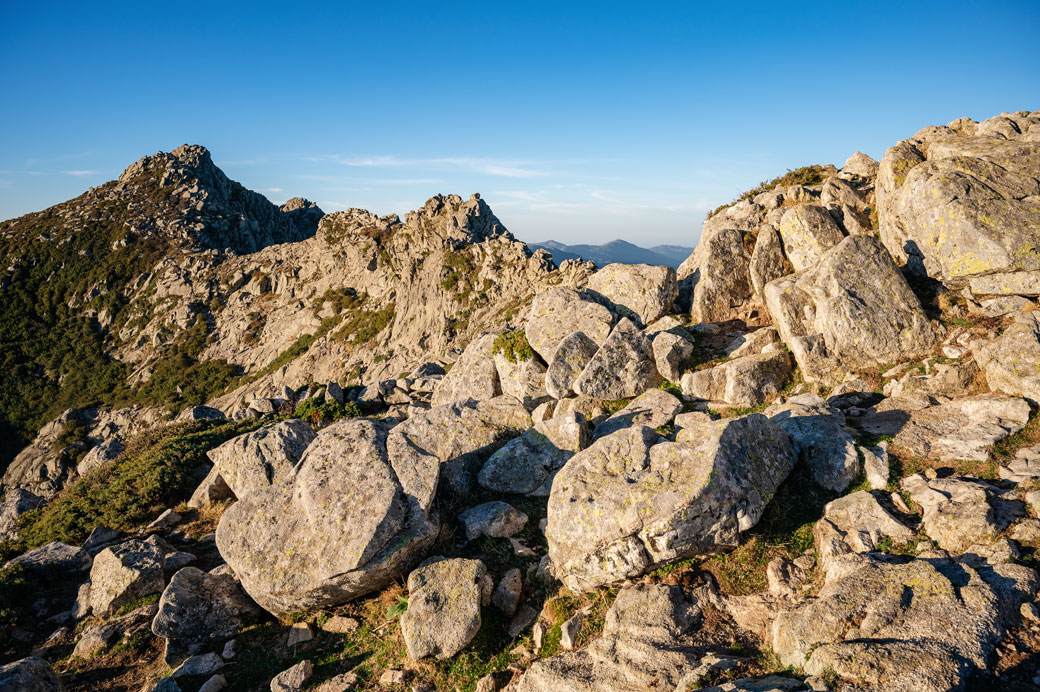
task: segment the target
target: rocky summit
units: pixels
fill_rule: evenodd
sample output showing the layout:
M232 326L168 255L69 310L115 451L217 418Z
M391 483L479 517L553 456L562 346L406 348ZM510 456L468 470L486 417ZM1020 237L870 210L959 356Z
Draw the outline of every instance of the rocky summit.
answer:
M182 692L229 690L602 692L1029 690L1040 684L1040 111L925 127L875 159L855 151L842 166L816 165L789 171L709 214L693 253L680 263L560 261L515 239L480 196L437 195L403 218L354 209L328 214L300 197L278 206L226 177L200 145L144 157L112 181L47 210L0 223L0 329L5 346L0 377L0 690L116 690Z

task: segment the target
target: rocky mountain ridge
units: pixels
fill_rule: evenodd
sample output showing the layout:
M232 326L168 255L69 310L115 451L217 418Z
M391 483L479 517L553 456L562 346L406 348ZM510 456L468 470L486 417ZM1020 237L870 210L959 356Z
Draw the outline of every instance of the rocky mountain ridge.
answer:
M599 245L583 244L569 245L553 241L527 244L534 249L545 248L558 264L568 259L591 261L601 267L611 263L649 264L677 267L692 253L692 248L676 245L661 245L648 248L644 248L619 239Z
M682 266L553 264L512 240L479 198L437 197L402 221L355 210L323 217L314 236L242 255L205 249L183 257L221 256L220 261L164 263L159 314L134 323L148 339L120 344L146 370L168 316L183 320L168 344L202 333L197 355L241 364L255 375L158 429L154 409L75 409L50 425L5 475L0 603L6 659L0 680L44 689L239 690L648 690L1025 690L1040 685L1040 282L1040 220L1030 216L1040 197L1040 111L926 129L890 148L879 163L857 152L842 166L793 170L710 215L700 244ZM31 581L49 585L37 598L1 599ZM282 349L284 331L307 335L299 348ZM255 350L233 342L254 328Z

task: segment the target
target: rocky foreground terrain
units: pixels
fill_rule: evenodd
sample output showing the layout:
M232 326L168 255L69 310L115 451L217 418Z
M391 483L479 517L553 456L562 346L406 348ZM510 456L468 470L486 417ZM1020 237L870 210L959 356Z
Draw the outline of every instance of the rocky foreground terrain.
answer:
M526 692L885 690L1031 690L1040 683L1040 111L926 128L889 148L879 163L857 152L843 165L793 170L711 213L694 253L680 267L562 262L514 240L480 197L437 196L403 220L354 210L327 215L300 198L278 208L223 176L200 146L143 158L116 180L57 207L0 224L4 356L0 376L6 470L0 483L0 690L273 690L464 690Z

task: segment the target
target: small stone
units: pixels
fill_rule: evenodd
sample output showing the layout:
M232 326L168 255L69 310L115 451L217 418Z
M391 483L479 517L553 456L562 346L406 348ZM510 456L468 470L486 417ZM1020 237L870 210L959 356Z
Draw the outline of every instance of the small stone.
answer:
M507 631L510 637L516 637L536 620L538 613L528 605L525 604L514 617L509 626Z
M905 514L911 513L911 510L899 493L894 492L889 495L891 500L896 509Z
M222 658L226 660L233 660L236 655L236 640L232 639L227 642L223 648L221 655Z
M1026 602L1021 605L1020 612L1021 616L1025 620L1033 622L1040 622L1040 610L1035 603Z
M511 537L523 529L528 519L527 515L517 510L507 503L499 501L491 501L471 508L463 512L458 518L465 528L467 540L473 540L482 535L493 537Z
M221 674L215 674L210 678L199 688L199 692L218 692L226 686L226 680Z
M536 622L532 628L532 641L535 653L539 652L541 648L545 632L545 626L540 622Z
M520 570L514 567L506 573L499 582L492 596L492 604L501 610L507 615L513 616L516 612L522 592L522 582Z
M313 664L309 661L304 660L276 675L270 684L271 692L300 692L313 673Z
M293 624L290 630L286 645L287 647L291 648L313 640L315 635L313 627L309 623L303 622Z
M107 624L94 624L86 628L83 632L73 651L73 657L88 659L111 644L120 632L117 627Z
M155 528L166 528L175 525L181 521L182 516L172 508L169 508L162 513L146 527L150 529Z
M208 653L206 654L191 656L171 673L171 677L175 679L187 676L200 676L212 674L224 667L224 663L220 656L214 653Z
M181 551L175 551L164 556L164 569L168 574L172 574L196 561L196 556L190 553Z
M406 684L412 675L412 671L396 669L388 669L379 677L379 684L386 686L401 685Z
M495 692L496 688L494 677L490 675L486 675L477 682L474 692Z
M577 638L585 619L585 612L580 610L561 625L561 635L560 644L564 649L571 650L577 647Z
M516 538L508 538L515 555L519 557L533 558L537 556L534 551Z
M358 630L359 626L359 622L353 618L342 616L333 616L320 626L323 631L339 634L351 634Z
M346 692L354 687L357 682L357 674L350 672L346 672L338 675L322 683L316 688L316 692Z
M870 488L874 490L881 490L887 486L889 478L889 462L887 448L883 445L860 448L864 459L864 471Z

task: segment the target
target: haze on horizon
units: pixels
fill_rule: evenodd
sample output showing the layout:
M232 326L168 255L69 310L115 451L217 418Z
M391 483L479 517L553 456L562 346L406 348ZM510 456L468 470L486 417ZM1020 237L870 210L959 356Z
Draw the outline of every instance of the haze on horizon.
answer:
M886 148L928 124L1040 107L1040 6L1033 2L945 3L941 12L925 2L811 7L756 2L730 6L662 2L646 8L624 3L530 3L508 8L460 4L296 5L290 13L274 3L226 3L187 13L178 6L112 4L4 5L0 12L0 77L9 100L0 117L0 218L10 218L55 204L111 179L139 157L186 143L204 144L228 176L278 202L303 195L329 212L351 207L402 215L436 193L480 194L520 240L599 244L619 237L639 245L695 244L706 212L787 169L812 163L840 164L857 149L879 159Z

